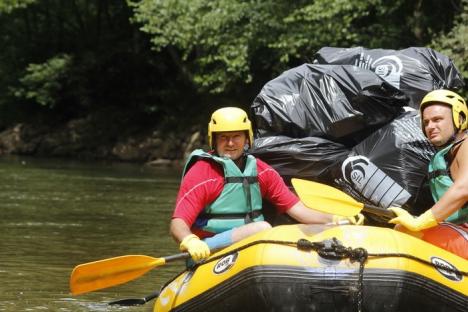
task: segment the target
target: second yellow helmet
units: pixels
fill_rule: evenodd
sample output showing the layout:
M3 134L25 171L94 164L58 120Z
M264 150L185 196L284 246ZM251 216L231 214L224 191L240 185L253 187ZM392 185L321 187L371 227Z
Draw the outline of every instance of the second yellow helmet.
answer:
M447 90L442 89L429 92L423 99L420 106L421 118L424 108L432 104L439 103L445 104L451 107L452 113L453 122L457 130L461 130L462 131L468 128L468 109L465 100L461 96L454 92ZM464 120L461 124L460 120L460 115L463 115Z

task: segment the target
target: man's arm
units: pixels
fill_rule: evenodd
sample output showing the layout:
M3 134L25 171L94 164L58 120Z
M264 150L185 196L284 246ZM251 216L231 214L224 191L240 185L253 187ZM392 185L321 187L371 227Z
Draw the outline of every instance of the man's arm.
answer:
M174 239L179 243L186 237L192 233L189 227L182 218L174 218L171 220L170 227L170 232Z
M175 218L171 220L170 230L172 235L180 244L180 251L188 251L191 256L195 261L199 261L206 258L210 255L210 250L208 245L197 236L191 232L185 221L179 218Z
M204 207L215 200L222 190L224 181L221 171L214 165L210 162L206 161L199 161L192 166L183 179L180 186L176 201L176 205L172 217L170 228L171 235L179 242L188 235L192 234L191 227L198 215L202 212Z
M193 259L197 261L207 258L210 254L210 250L207 244L196 235L191 232L191 226L198 215L208 203L213 201L221 191L223 186L223 180L220 172L217 172L215 167L212 167L210 162L199 161L192 166L185 176L181 184L170 226L170 232L176 241L180 243L180 250L189 252Z
M306 206L300 201L292 207L286 211L287 214L299 222L305 224L326 224L330 223L337 224L349 224L362 225L364 221L364 216L360 213L355 216L350 216L346 217L344 216L334 215L322 212Z
M257 161L259 172L259 182L262 194L267 200L274 204L280 213L286 213L298 222L306 224L323 224L332 222L336 223L342 220L347 220L353 224L363 224L363 216L359 215L357 217L342 217L314 210L313 207L309 208L300 201L295 194L291 192L284 182L283 178L279 174L279 173L270 166L260 160Z
M457 175L454 182L444 194L437 203L421 215L415 218L402 208L394 207L388 208L398 215L397 217L390 220L389 223L397 224L396 228L398 229L400 224L401 225L414 232L420 231L429 228L436 226L438 222L441 222L464 206L468 200L468 143L465 141L459 148L456 158L458 165Z
M328 223L333 221L333 215L324 213L307 207L299 200L295 205L286 211L287 214L296 220L301 223L307 224L320 223Z

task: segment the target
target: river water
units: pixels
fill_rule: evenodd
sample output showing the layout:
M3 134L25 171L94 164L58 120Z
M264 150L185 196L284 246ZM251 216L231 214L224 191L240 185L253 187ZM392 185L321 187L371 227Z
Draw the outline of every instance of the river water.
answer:
M130 307L108 306L109 301L130 298L142 298L156 291L167 281L183 269L183 262L171 263L152 270L140 278L122 285L73 297L69 290L69 278L72 270L77 264L124 255L138 254L159 257L178 253L177 245L168 235L169 221L179 183L180 172L176 170L148 168L142 165L114 163L80 162L54 159L8 158L0 158L0 311L151 311L153 301L145 305Z

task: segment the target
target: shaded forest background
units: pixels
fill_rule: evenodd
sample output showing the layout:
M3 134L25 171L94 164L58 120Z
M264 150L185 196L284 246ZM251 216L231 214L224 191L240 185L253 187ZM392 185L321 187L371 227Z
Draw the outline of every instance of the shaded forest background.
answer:
M430 47L450 57L464 77L468 77L468 0L394 0L326 0L304 1L274 0L267 1L247 0L126 0L0 0L0 154L15 154L137 161L152 161L157 164L167 164L181 159L193 146L202 144L209 115L215 108L231 105L248 108L264 84L289 68L313 61L315 53L324 46L345 47L362 46L368 48L399 49L420 46Z

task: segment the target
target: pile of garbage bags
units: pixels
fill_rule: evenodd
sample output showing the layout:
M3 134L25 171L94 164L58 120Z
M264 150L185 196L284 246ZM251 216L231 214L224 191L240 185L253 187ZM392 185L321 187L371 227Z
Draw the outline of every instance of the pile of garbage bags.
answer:
M369 69L374 72L396 88L404 92L409 98L409 106L418 109L422 99L428 91L439 89L457 89L463 87L463 78L450 59L446 56L438 52L428 48L418 47L412 47L401 50L367 49L360 47L343 49L343 48L324 47L317 52L315 58L314 62L319 64L354 65L363 68Z
M427 92L442 88L456 90L463 87L463 77L449 58L428 48L410 48L398 51L394 50L355 48L325 48L318 50L313 64L304 64L284 72L264 86L251 105L251 113L255 136L255 141L251 153L268 163L280 173L288 184L293 177L326 183L342 190L361 202L381 207L400 206L416 215L433 205L425 179L428 163L435 150L422 134L418 107L422 98ZM378 217L372 216L377 222L382 221Z

